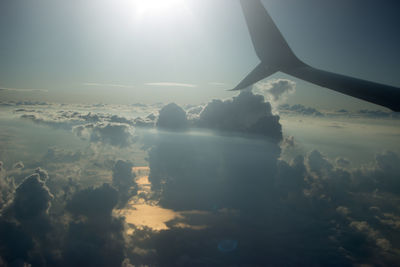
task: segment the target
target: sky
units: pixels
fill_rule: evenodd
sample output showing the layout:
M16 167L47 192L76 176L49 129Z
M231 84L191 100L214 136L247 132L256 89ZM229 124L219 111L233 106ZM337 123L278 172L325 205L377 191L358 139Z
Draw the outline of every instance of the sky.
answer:
M240 92L228 92L260 62L255 54L238 0L39 0L35 1L3 0L0 4L0 220L0 266L108 266L395 266L400 260L400 114L278 73ZM294 52L303 61L318 68L396 86L400 86L399 63L398 5L396 1L379 1L262 0Z
M139 102L176 101L182 103L203 103L215 97L222 98L234 95L224 90L232 88L258 64L238 1L220 0L216 1L204 0L172 1L159 9L142 1L119 0L115 1L55 1L41 0L36 2L18 1L2 1L0 31L2 38L0 57L0 86L5 88L28 89L39 89L47 91L23 92L3 92L7 98L18 97L43 98L54 101L118 102L135 101ZM400 85L398 73L400 69L399 40L398 30L397 1L387 1L380 3L373 1L346 1L324 2L314 0L300 1L262 1L291 47L300 59L311 65L322 69L396 86ZM278 73L271 78L289 78L295 81L298 89L290 101L320 108L378 107Z

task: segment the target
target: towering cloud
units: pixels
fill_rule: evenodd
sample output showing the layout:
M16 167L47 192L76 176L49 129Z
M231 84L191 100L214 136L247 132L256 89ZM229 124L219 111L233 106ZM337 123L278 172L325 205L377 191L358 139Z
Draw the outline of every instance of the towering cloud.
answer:
M63 248L63 266L121 266L125 253L125 241L123 235L124 228L122 220L112 216L112 211L118 202L118 192L108 184L104 184L100 187L96 188L90 188L77 192L67 205L66 209L74 216L75 220L69 224L69 228ZM86 218L80 221L80 217Z
M45 184L43 177L48 174L39 169L39 173L33 174L25 179L16 189L15 196L11 208L17 219L25 221L34 217L41 216L47 213L50 207L50 202L53 197L49 190Z
M197 125L200 127L228 132L232 132L259 135L278 141L282 140L282 133L281 126L279 122L279 116L271 114L271 105L267 102L265 102L263 96L259 95L255 95L247 91L243 91L231 100L220 101L222 100L213 100L212 102L208 103L201 113Z
M7 177L7 175L6 171L3 166L3 162L1 160L0 163L0 209L11 199L15 189L14 179Z
M118 190L119 194L119 207L124 207L128 200L132 197L137 194L137 187L136 183L134 179L136 175L132 172L133 164L130 162L119 160L115 164L113 168L112 182L114 187Z
M186 112L180 107L174 103L172 103L165 106L160 110L159 117L157 123L157 127L161 129L176 130L184 129L188 126L187 123Z
M296 83L290 80L286 79L277 79L273 80L269 80L266 82L260 82L256 84L253 86L253 90L255 93L259 93L263 95L265 95L271 100L275 102L283 100L290 94L291 94L295 92Z

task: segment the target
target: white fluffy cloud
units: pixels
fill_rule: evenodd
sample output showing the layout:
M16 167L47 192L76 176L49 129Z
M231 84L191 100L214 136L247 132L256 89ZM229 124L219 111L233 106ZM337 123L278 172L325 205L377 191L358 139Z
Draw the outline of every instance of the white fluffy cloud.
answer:
M281 102L285 100L289 95L294 93L295 91L296 83L293 81L286 79L272 79L274 80L269 80L265 82L261 82L257 83L253 86L253 92L264 95L271 101L274 102Z

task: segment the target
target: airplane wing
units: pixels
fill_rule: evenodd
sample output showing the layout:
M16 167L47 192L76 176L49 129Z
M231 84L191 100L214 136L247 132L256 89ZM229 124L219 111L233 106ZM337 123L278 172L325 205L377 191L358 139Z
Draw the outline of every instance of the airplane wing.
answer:
M231 91L240 90L248 87L270 75L274 74L278 69L265 66L263 63L261 63L252 71L234 88L229 91Z
M361 99L378 105L386 107L394 111L399 112L400 110L400 88L355 78L318 69L308 66L295 68L283 71L288 74L317 85L331 89L341 93Z
M247 77L236 86L233 90L238 90L243 89L260 80L280 70L285 73L315 84L379 105L386 107L394 111L400 112L400 88L333 73L311 67L299 60L292 51L261 2L260 0L240 0L241 5L256 53L261 62Z

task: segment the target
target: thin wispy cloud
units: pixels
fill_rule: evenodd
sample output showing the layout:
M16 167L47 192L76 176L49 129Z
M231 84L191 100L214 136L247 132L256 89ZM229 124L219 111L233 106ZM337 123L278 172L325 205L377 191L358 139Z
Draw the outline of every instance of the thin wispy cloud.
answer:
M209 82L208 84L213 86L222 87L228 85L226 83L220 82Z
M0 91L6 91L23 92L48 92L48 90L42 89L30 89L14 88L4 87L0 87Z
M145 85L149 86L153 86L170 87L183 87L194 88L198 86L195 84L182 83L172 82L152 82L150 83L145 83Z
M81 85L92 87L109 87L126 88L133 88L135 87L131 85L119 84L102 83L88 82L86 82Z

